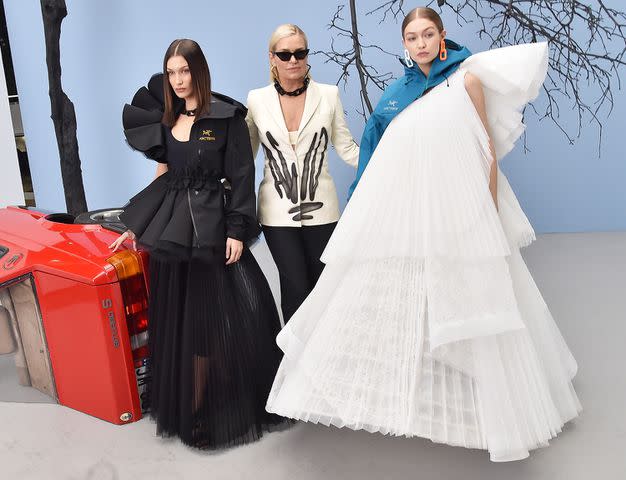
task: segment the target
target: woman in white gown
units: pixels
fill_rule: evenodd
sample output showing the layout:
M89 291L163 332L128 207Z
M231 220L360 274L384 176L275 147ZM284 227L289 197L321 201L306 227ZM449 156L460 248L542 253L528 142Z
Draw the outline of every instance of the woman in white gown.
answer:
M446 39L440 17L431 9L419 8L408 14L402 28L407 74L388 88L366 127L362 144L357 186L324 253L325 270L311 294L276 339L285 354L267 403L267 411L295 419L386 434L424 437L447 444L488 450L493 462L524 459L532 449L546 445L582 409L571 382L578 368L518 250L536 238L496 160L508 153L523 130L521 107L537 96L547 71L548 53L546 43L519 45L471 55L467 50Z

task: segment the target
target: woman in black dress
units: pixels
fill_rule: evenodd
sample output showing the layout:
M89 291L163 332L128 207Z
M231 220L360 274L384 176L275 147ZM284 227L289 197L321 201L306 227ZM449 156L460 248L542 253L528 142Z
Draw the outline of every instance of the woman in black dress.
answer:
M153 377L152 382L151 415L157 422L157 433L163 436L178 436L188 445L212 450L253 441L285 419L265 412L264 405L282 355L273 340L280 329L279 317L268 283L246 244L260 233L255 212L254 162L245 119L247 109L239 102L210 90L210 73L204 56L196 41L174 40L164 56L163 73L153 76L147 87L141 88L124 110L123 119L125 135L130 146L158 162L156 179L130 201L121 217L128 229L110 248L115 249L128 238L150 251L150 285L149 330Z

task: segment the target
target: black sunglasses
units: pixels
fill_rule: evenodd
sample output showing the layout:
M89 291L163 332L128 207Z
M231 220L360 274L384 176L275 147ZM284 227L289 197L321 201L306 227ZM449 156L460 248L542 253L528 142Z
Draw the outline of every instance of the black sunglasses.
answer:
M285 51L276 51L272 53L277 56L281 61L290 61L293 55L297 60L302 60L309 54L309 49L300 49L302 50L297 50L293 52Z

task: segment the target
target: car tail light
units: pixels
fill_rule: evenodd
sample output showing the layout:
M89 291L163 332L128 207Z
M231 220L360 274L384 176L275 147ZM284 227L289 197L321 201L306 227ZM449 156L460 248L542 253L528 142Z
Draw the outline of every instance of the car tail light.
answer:
M148 341L148 297L142 259L140 254L131 250L123 250L106 259L116 270L123 299L127 326L141 403L143 412L147 411L149 394L148 385L150 378Z

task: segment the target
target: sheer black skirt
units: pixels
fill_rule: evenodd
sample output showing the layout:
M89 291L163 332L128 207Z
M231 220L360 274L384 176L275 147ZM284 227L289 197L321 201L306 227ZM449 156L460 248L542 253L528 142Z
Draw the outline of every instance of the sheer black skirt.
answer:
M150 291L149 332L153 379L151 399L151 415L157 424L157 434L164 436L178 436L187 445L205 449L220 449L250 442L287 420L265 411L266 400L282 355L274 340L280 329L278 313L267 281L251 252L245 248L241 259L233 265L225 266L224 252L208 249L188 249L161 242L150 253Z

